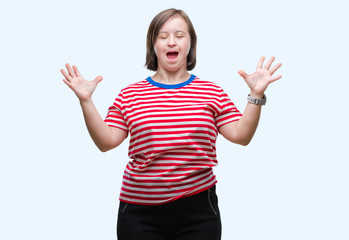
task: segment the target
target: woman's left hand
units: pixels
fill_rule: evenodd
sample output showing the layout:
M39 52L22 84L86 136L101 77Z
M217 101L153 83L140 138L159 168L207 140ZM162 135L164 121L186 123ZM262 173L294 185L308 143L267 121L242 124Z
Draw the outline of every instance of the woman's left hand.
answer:
M256 72L250 75L246 74L246 72L242 70L237 71L244 79L247 84L251 90L251 96L253 97L262 98L266 89L270 83L280 79L283 76L279 75L274 77L273 74L280 68L282 64L280 63L277 64L271 68L270 68L272 64L275 59L275 57L271 57L264 67L263 68L263 63L266 57L262 56L258 62Z

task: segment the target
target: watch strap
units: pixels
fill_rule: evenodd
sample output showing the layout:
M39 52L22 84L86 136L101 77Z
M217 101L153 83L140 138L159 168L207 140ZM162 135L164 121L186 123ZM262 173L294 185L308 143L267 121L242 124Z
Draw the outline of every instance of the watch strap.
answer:
M264 99L259 99L251 97L250 94L249 94L247 98L248 102L258 105L265 105L266 103L266 96L264 93L263 98Z

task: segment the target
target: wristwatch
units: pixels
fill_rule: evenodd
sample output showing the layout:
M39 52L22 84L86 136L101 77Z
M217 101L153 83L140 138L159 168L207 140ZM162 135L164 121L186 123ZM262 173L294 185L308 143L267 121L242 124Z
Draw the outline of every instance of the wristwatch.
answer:
M266 96L264 93L263 98L264 99L259 99L251 97L250 94L249 94L247 98L248 102L258 105L265 105L266 103Z

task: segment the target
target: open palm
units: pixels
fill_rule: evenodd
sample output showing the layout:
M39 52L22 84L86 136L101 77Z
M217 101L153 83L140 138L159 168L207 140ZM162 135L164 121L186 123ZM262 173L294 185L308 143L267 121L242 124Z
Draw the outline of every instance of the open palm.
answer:
M272 64L275 59L275 57L271 57L264 67L263 68L263 63L265 59L266 58L262 56L259 61L257 65L257 67L255 73L248 75L245 71L241 70L237 71L244 79L247 84L251 90L251 94L252 93L259 95L263 95L265 91L269 84L281 78L283 76L279 75L274 77L273 74L280 68L282 64L280 63L276 64L274 67L270 68Z
M89 81L85 80L78 70L76 66L73 65L73 70L68 63L65 65L67 69L68 73L63 69L60 70L64 77L63 81L68 87L72 89L79 99L80 101L84 101L89 99L96 88L96 87L100 81L104 80L102 76L97 76L93 81Z

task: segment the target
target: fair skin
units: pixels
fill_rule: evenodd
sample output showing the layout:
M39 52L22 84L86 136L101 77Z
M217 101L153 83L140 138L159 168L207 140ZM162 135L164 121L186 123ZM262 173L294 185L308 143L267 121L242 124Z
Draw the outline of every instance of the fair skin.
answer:
M182 17L178 16L175 16L171 18L160 28L158 37L155 44L156 53L158 61L158 68L156 74L152 77L154 81L167 84L175 84L180 83L188 79L190 75L187 71L187 55L190 49L190 37L186 23ZM223 125L219 129L220 134L224 136L228 140L234 143L245 145L249 144L257 128L261 111L261 105L257 105L248 103L240 120ZM248 75L242 70L238 71L238 72L247 84L251 91L250 96L261 99L263 96L265 91L269 84L281 78L281 74L275 77L273 75L281 66L281 62L272 67L271 66L276 57L270 58L268 62L263 66L265 58L262 56L258 63L257 68L255 73ZM175 58L167 55L173 51L178 52L178 56Z
M219 132L228 140L234 143L242 145L248 145L252 139L253 136L257 128L261 112L261 105L256 105L252 103L247 103L247 106L246 106L242 116L239 121L228 123L224 125L219 128ZM250 89L251 90L250 95L255 98L262 99L265 91L270 83L280 79L282 75L274 76L272 75L281 67L281 63L276 64L275 66L271 67L272 64L276 57L271 57L267 63L263 66L264 61L265 57L262 56L259 61L256 69L255 73L248 75L245 71L241 70L237 71L240 75L245 81Z
M154 81L165 84L177 84L185 81L189 79L190 75L187 70L187 55L190 49L190 37L186 23L180 16L175 16L164 23L160 30L154 46L158 61L158 69L154 76L152 77ZM107 125L97 111L92 100L92 95L98 84L103 80L103 76L97 76L93 81L87 81L78 70L76 66L70 66L67 62L66 66L67 72L63 69L60 70L64 77L63 81L70 89L74 91L80 102L87 128L91 137L99 149L104 152L114 148L121 144L127 136L127 132L118 128L110 127ZM257 128L261 111L261 106L249 103L248 102L243 115L239 121L232 122L224 125L218 129L221 135L231 142L243 145L247 145L251 140ZM248 75L243 70L237 71L247 84L251 91L250 96L261 99L269 84L281 78L281 75L273 76L276 71L281 67L281 62L272 67L272 64L275 58L273 57L263 66L265 58L261 57L258 63L255 73Z
M107 125L97 111L92 100L92 95L98 84L103 80L103 76L98 76L92 81L88 81L84 79L84 78L78 70L76 66L73 66L73 69L67 62L66 66L68 73L63 69L61 69L61 72L64 76L63 82L75 93L79 100L83 113L86 125L90 135L97 147L103 152L107 151L116 147L122 143L127 136L127 132L121 129L110 127Z
M166 21L160 29L154 47L157 57L158 63L158 67L156 72L152 79L160 83L167 84L177 84L185 81L189 79L190 75L187 71L187 56L189 52L190 48L190 36L188 30L187 25L183 18L179 16L174 16Z

